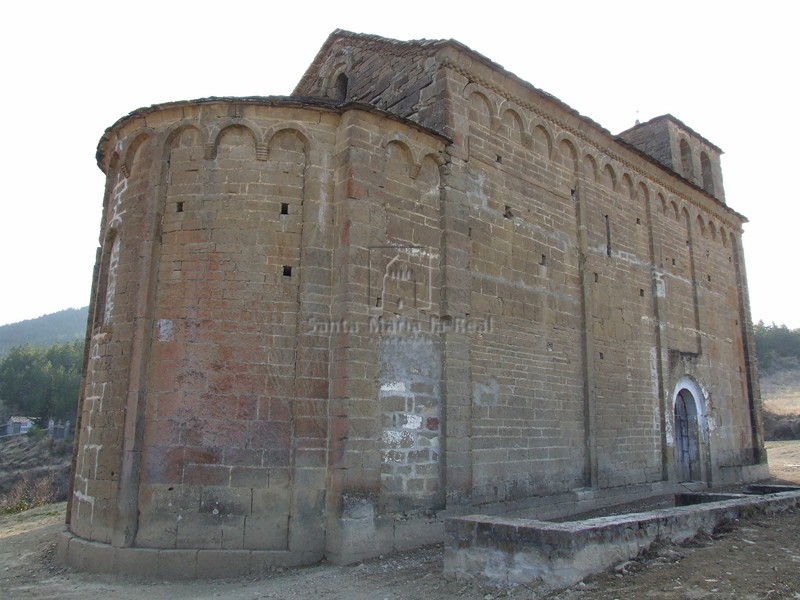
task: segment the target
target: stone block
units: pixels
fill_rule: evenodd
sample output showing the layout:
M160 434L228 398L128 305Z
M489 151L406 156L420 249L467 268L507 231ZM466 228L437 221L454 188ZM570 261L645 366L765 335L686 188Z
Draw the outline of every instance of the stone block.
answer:
M193 549L175 549L171 550L161 550L158 555L158 566L157 577L169 580L186 580L195 579L203 575L197 571L197 559L198 551Z
M247 550L199 550L197 553L197 572L204 578L223 578L238 577L250 574L250 552Z
M147 579L152 579L158 576L161 551L157 549L145 548L130 548L116 548L116 571L122 574L135 577Z
M251 516L246 518L244 522L243 548L254 550L288 550L289 520L288 515L283 516L279 514L272 516Z
M204 465L190 464L185 467L184 471L183 482L188 485L197 486L222 486L230 484L231 474L231 468L226 466L214 465Z

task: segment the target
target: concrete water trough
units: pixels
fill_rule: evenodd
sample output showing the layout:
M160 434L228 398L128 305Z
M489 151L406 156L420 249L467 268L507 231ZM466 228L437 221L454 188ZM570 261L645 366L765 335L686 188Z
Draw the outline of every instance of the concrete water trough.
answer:
M771 514L800 507L800 488L783 486L752 486L741 494L684 493L676 495L676 507L636 513L608 516L568 522L557 522L476 515L446 519L445 525L444 574L452 578L478 578L497 585L509 585L538 583L550 587L565 587L576 583L588 576L635 557L657 541L682 542L704 532L710 533L723 523L760 514Z

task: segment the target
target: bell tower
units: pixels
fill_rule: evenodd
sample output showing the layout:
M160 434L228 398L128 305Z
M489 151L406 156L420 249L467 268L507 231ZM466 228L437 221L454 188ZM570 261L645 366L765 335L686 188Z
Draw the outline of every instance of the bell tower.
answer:
M720 161L722 150L669 113L637 125L621 133L618 137L651 157L680 176L721 201L725 202Z

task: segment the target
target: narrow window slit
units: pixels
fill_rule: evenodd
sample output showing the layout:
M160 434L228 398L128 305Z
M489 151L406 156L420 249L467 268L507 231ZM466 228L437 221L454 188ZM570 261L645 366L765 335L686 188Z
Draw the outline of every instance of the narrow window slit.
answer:
M288 203L281 203L281 207L280 214L283 215L288 215L289 213L289 207Z
M340 73L337 78L335 84L335 99L342 102L346 101L347 97L348 89L349 82L347 77L344 73Z
M176 212L178 213L182 213L184 210L184 202L180 201L176 203Z

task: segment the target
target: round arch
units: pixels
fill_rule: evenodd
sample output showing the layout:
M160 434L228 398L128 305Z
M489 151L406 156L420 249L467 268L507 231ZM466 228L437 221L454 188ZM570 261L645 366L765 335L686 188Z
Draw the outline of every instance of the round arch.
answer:
M697 381L689 376L682 376L673 388L672 401L673 432L671 441L674 447L675 473L678 482L709 481L709 429L706 405L706 396Z

